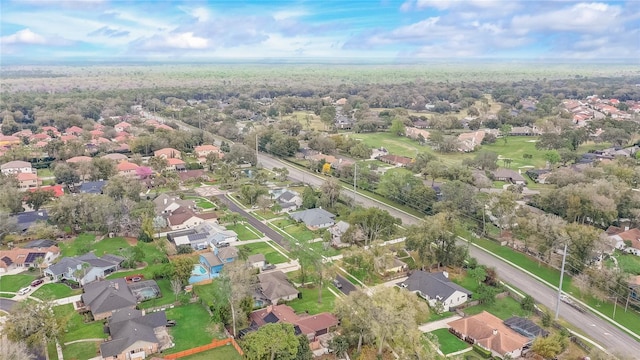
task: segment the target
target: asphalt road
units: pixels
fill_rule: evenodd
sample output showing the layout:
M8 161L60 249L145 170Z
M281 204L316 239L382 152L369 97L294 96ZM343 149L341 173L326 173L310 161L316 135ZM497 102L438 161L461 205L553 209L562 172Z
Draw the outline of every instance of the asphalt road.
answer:
M629 335L598 316L589 312L581 313L565 303L561 303L560 310L560 316L569 323L578 328L587 336L611 352L633 358L637 358L640 353L640 343ZM481 264L494 267L502 280L518 288L530 295L539 303L555 311L556 305L557 291L549 287L514 267L502 261L486 251L472 246L469 250L471 256L475 257ZM296 181L301 181L318 187L325 181L323 177L304 171L285 162L260 154L259 163L264 167L270 169L277 167L286 167L289 171L289 177ZM420 219L412 215L400 211L393 207L365 197L358 194L355 198L358 203L368 207L376 207L387 210L393 216L400 218L404 224L410 225L418 223ZM617 317L624 317L624 310L618 307Z
M226 195L222 194L217 196L222 202L226 204L231 211L238 213L244 217L250 225L263 233L272 240L278 244L286 249L289 249L289 243L285 241L283 236L268 226L240 207L233 201L229 199Z
M346 295L347 295L351 292L357 290L356 286L345 278L342 276L338 275L337 274L336 279L342 286L339 290L345 294Z

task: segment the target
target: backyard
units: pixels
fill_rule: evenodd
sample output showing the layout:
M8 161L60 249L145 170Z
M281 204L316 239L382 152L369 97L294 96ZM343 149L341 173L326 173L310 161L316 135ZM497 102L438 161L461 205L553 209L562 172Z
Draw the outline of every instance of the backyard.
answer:
M224 334L218 333L214 333L212 330L214 323L205 319L210 319L209 313L199 302L173 308L166 311L167 319L175 320L177 324L175 327L169 328L170 335L173 336L173 342L177 345L164 353L173 353L203 345L210 343L213 338L221 339L225 338Z
M312 231L307 228L304 224L298 223L293 220L289 219L283 219L272 222L271 224L276 227L280 230L285 232L296 240L306 242L313 239L321 237L321 231Z
M238 240L242 241L258 239L263 236L260 231L259 231L249 224L238 223L234 225L226 225L226 229L234 231L238 234Z
M302 287L298 288L301 294L301 298L286 303L298 313L308 312L310 314L317 314L323 312L330 312L334 310L335 295L329 291L327 285L324 285L322 292L322 302L318 304L318 289L316 285L312 288Z
M249 249L247 255L263 254L267 262L271 264L277 264L284 263L290 260L281 254L266 242L255 242L257 243L243 244L238 245L239 248L245 248Z
M431 334L435 335L438 339L440 349L442 353L446 355L469 348L471 346L454 335L450 333L448 329L444 329L439 329L431 332Z
M68 257L81 255L92 251L98 258L106 254L121 255L123 250L131 247L132 242L141 248L144 255L144 261L148 264L152 264L160 262L166 256L163 251L159 248L157 242L163 240L156 240L155 242L147 243L128 240L122 237L105 238L97 242L95 235L89 234L81 234L74 240L59 244L61 251L61 256Z
M201 197L192 196L188 196L184 199L194 200L196 204L197 207L204 210L214 209L216 205L209 200L205 198Z
M486 311L503 320L505 320L513 316L527 317L528 313L522 309L520 303L511 297L508 296L501 299L496 299L494 303L489 305L485 304L482 304L465 308L462 311L467 315L474 315Z

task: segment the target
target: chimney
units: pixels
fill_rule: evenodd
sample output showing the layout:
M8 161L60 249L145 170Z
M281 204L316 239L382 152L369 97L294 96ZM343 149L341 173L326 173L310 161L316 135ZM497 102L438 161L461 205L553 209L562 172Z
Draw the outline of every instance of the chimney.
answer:
M496 329L493 330L493 334L494 336L498 335L498 330Z
M164 199L164 205L168 204L167 203L167 200L169 199L165 198Z
M119 284L118 283L114 283L113 286L117 291L119 288Z
M629 226L625 226L624 229L626 231L628 231L630 229Z
M267 313L271 313L273 310L273 305L268 305L267 308Z

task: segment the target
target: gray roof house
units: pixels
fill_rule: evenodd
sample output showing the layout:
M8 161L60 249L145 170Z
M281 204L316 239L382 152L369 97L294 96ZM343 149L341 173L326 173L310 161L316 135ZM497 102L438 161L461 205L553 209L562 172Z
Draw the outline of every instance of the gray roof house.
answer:
M308 228L313 230L322 228L326 228L331 226L335 224L335 215L323 209L319 208L312 208L314 209L309 209L292 213L290 215L292 219L299 222L303 222Z
M344 235L349 228L350 224L344 221L339 221L334 225L329 228L329 232L330 232L332 236L331 241L331 245L336 248L349 247L350 244L342 242L341 239L342 235Z
M450 281L447 272L429 273L422 271L415 271L403 282L398 284L399 286L417 294L425 299L429 302L430 306L435 307L438 302L443 305L444 311L449 311L450 307L455 307L461 305L469 299L472 293L464 288Z
M302 204L302 198L296 191L287 190L282 193L275 199L282 209L282 212L288 212L297 210Z
M94 253L89 253L75 257L65 257L61 259L55 264L49 266L43 273L57 281L64 279L75 281L84 286L89 283L105 278L109 274L119 269L120 265L125 259L117 255L105 254L100 258L96 257Z
M41 209L37 211L32 211L17 213L19 214L14 215L16 219L17 223L17 228L18 232L22 232L23 233L27 231L32 225L39 221L47 221L49 217L47 212L45 209Z
M87 284L84 288L84 292L82 295L82 301L92 314L95 320L100 320L110 317L114 311L124 309L133 309L137 304L137 299L123 278L108 280Z
M155 312L146 314L142 311L134 309L122 309L114 312L108 323L108 328L110 336L110 340L100 344L100 352L103 359L122 359L129 358L133 359L138 358L142 359L152 354L157 353L171 347L172 342L166 328L167 320L166 315L164 311Z
M80 185L79 190L80 193L98 194L102 194L104 186L108 183L104 180L99 180L101 181L97 181L85 182Z
M299 291L290 283L286 274L281 271L274 271L272 272L259 274L258 276L260 288L260 291L264 299L268 300L272 305L277 305L280 300L288 301L298 298Z
M231 243L238 240L236 231L228 230L221 226L213 223L203 222L193 228L174 232L167 234L167 238L178 246L181 245L189 245L196 250L200 250L215 246L222 243Z

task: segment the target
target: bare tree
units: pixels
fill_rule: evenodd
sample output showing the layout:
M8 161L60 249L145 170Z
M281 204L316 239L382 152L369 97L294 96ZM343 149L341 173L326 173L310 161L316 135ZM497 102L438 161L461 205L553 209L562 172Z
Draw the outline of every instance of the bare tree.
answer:
M14 342L3 336L0 336L0 359L7 360L30 360L36 358L31 354L29 353L26 344L20 341Z
M173 278L170 283L171 287L172 290L175 295L175 301L177 301L178 294L179 295L182 291L182 282L177 278Z

